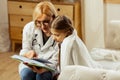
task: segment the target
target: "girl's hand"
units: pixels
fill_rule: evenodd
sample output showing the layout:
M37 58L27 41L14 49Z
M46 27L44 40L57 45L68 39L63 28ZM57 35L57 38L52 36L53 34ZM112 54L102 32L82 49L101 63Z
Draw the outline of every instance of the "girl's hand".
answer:
M37 57L37 54L32 50L28 52L23 55L25 57L29 58L33 58Z

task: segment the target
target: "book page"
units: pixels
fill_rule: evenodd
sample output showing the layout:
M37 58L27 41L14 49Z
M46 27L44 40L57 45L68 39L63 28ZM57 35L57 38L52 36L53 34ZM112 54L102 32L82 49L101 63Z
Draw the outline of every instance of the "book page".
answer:
M10 57L17 60L19 60L20 62L28 63L29 65L37 66L37 67L45 68L45 69L51 70L51 71L55 71L56 70L47 65L47 63L49 63L49 62L47 62L47 60L43 60L43 59L41 59L42 62L40 62L40 60L38 61L36 59L35 60L34 59L30 59L20 55L14 55ZM43 62L43 63L42 63ZM46 63L45 62L46 62ZM51 63L50 64L51 64Z

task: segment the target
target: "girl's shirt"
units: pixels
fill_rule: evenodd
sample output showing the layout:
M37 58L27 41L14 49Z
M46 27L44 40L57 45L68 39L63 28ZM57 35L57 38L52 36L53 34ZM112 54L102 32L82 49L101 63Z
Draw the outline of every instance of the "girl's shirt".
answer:
M94 61L93 60L90 55L86 47L82 41L77 35L77 33L75 29L72 34L64 39L61 45L61 55L60 59L61 57L60 61L61 65L60 63L61 67L61 71L65 66L70 65L79 65L93 67L97 67L95 68L100 67L101 67L99 64Z

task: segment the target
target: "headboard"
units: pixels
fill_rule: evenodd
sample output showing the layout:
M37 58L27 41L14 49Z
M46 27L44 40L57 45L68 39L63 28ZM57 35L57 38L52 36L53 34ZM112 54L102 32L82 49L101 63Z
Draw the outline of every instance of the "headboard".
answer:
M105 3L109 3L116 4L120 4L120 0L104 0Z
M113 20L109 22L108 25L107 30L106 28L105 41L105 46L106 48L115 49L120 49L120 20Z
M120 49L120 19L119 14L120 12L116 9L120 9L120 0L104 0L105 3L109 5L106 6L109 6L105 8L108 8L105 10L109 11L105 14L109 15L107 17L107 26L105 30L105 48L116 49Z

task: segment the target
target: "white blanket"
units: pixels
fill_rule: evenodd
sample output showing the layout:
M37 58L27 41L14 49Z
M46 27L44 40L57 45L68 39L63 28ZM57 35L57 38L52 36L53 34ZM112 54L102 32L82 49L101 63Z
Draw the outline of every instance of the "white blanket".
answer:
M91 52L91 55L94 60L98 62L102 65L104 69L110 69L120 71L120 50L113 50L109 49L97 48L93 48Z
M120 61L120 50L113 50L109 49L97 48L93 48L91 52L91 55L93 59L98 60L102 60L115 61Z

